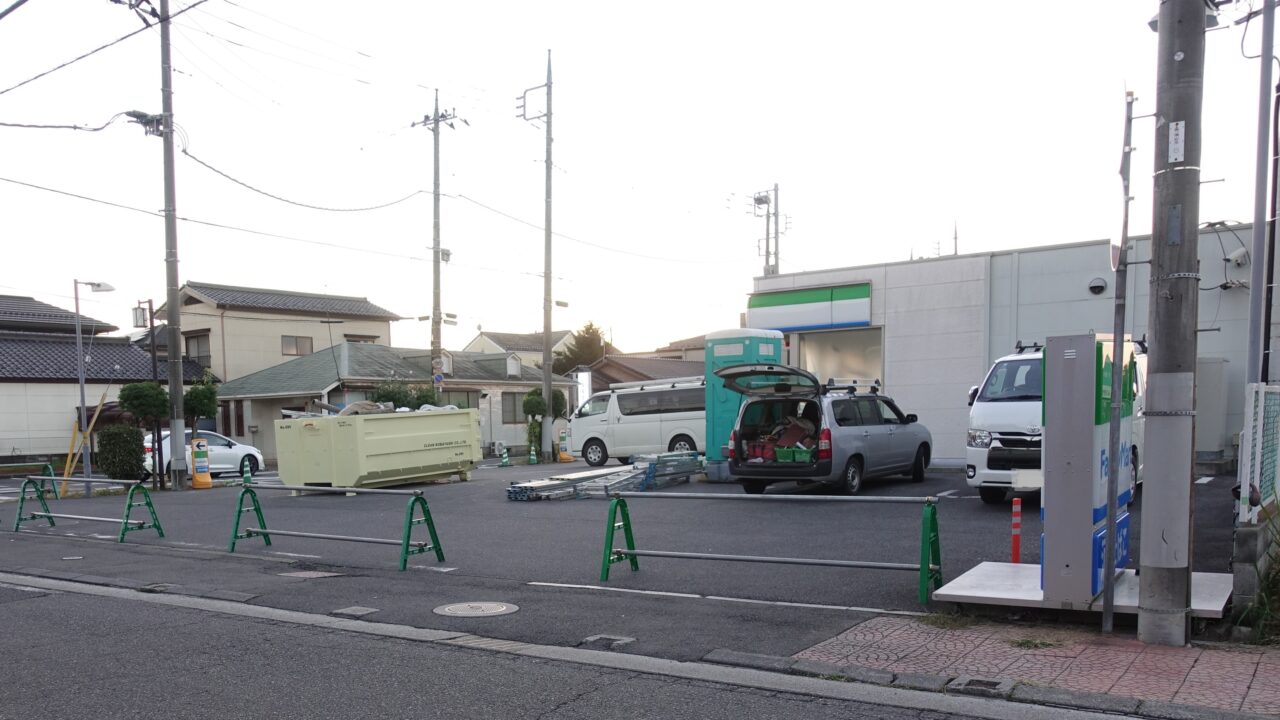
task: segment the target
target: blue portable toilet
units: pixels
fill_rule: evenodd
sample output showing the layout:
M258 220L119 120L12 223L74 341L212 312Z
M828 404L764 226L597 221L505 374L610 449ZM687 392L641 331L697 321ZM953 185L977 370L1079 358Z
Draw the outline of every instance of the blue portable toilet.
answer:
M741 328L711 332L705 336L706 449L707 476L709 480L728 480L726 448L744 396L726 389L722 380L714 374L716 370L728 366L749 363L783 363L783 335L780 331Z

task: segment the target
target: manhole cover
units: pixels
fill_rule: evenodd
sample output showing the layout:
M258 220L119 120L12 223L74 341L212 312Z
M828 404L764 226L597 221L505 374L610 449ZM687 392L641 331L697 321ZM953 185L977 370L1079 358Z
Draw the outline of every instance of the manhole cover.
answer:
M520 608L512 603L490 602L468 602L445 605L434 608L433 612L438 615L457 617L481 617L496 616L514 613Z

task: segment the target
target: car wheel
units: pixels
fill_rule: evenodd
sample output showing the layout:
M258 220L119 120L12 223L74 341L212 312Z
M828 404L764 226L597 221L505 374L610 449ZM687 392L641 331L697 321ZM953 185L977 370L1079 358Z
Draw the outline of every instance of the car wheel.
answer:
M1135 493L1140 485L1142 479L1139 474L1139 454L1136 446L1131 446L1131 468L1133 475L1133 484Z
M671 452L697 452L696 444L691 438L686 435L678 435L670 441L668 450Z
M863 472L862 459L855 457L850 459L843 474L840 488L845 494L853 495L859 492L861 485Z
M979 494L982 501L988 504L999 504L1004 503L1007 498L1008 490L996 487L979 487Z
M764 493L767 486L766 482L755 480L750 480L741 482L744 492L747 494L759 495Z
M583 456L587 463L592 466L600 466L606 463L608 459L608 455L604 444L598 440L593 439L589 441L584 445L583 452Z
M925 479L925 474L928 463L928 455L927 446L923 444L918 448L912 465L910 474L912 482L923 482Z
M258 463L256 458L250 455L246 455L241 460L239 473L242 478L246 474L251 476L257 473L258 469Z
M620 464L627 465L631 464L631 458L628 456L622 457L617 458Z

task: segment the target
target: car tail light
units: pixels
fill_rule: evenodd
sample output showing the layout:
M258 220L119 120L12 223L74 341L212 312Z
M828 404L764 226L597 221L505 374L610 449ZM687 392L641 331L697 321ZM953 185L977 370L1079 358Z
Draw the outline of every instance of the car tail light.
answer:
M729 440L728 453L728 457L731 461L736 458L736 431L732 431Z
M832 458L831 443L831 433L829 428L823 427L820 433L817 456L819 460L829 460Z

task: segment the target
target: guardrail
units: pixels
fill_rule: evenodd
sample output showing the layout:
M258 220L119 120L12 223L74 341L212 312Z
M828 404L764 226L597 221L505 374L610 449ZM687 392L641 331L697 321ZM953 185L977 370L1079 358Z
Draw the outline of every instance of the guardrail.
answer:
M42 519L46 520L51 528L56 526L55 518L88 521L120 523L117 541L123 543L126 533L150 528L156 530L159 537L164 538L164 532L157 515L149 493L142 481L130 480L90 479L77 478L76 482L125 486L129 488L126 495L124 512L120 519L103 517L57 513L51 512L45 498L44 482L49 480L49 476L28 476L24 481L21 488L13 531L18 532L22 523ZM133 508L146 506L152 522L130 519ZM27 515L22 514L27 500L38 500L42 511L34 511ZM139 492L142 496L142 501L138 502L134 499ZM28 490L35 494L28 498Z
M428 506L421 490L403 490L302 486L266 485L244 482L237 501L237 510L228 552L234 553L239 540L261 537L267 546L272 546L271 535L401 546L399 570L406 571L408 556L433 551L439 563L446 560ZM257 495L257 490L285 490L297 493L358 494L375 494L409 496L401 540L272 529L267 527ZM412 540L411 534L412 527L425 524L431 538L430 542ZM251 511L255 514L259 528L248 527L241 531L241 518L243 514ZM414 517L415 508L421 508L422 517ZM246 507L243 500L248 495L252 504Z
M30 462L32 463L0 463L0 469L9 468L26 468L41 467L41 488L42 492L47 492L49 488L45 488L45 483L50 481L55 477L53 467L51 463ZM55 499L61 498L56 483L49 485L52 489Z
M935 590L942 586L941 556L936 503L937 497L814 496L804 495L740 495L705 493L620 492L611 494L600 581L608 582L611 564L627 561L634 572L639 570L638 557L712 560L909 571L918 572L918 598L921 604L928 604L930 587ZM709 500L755 502L824 502L922 504L920 563L895 563L870 561L756 556L646 550L636 550L634 536L626 498L689 500ZM624 534L626 549L614 548L614 533L620 529Z

